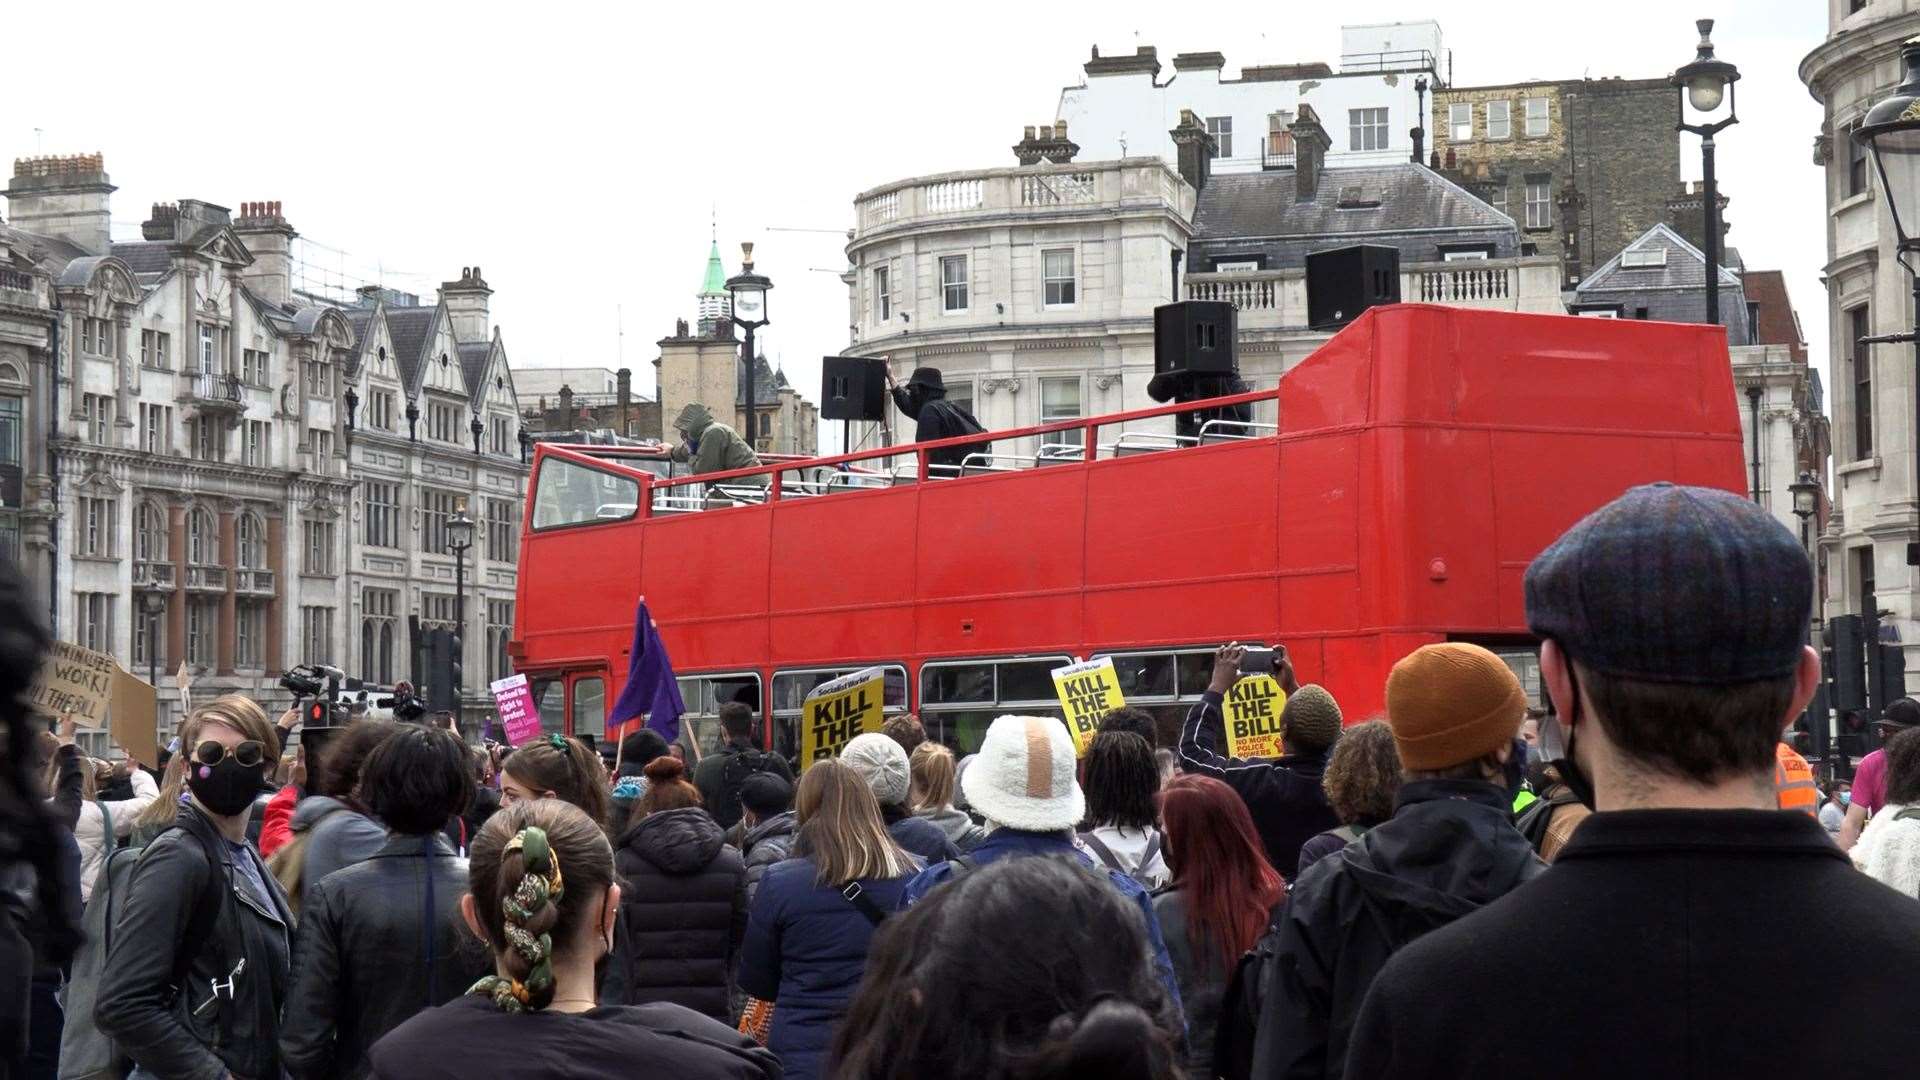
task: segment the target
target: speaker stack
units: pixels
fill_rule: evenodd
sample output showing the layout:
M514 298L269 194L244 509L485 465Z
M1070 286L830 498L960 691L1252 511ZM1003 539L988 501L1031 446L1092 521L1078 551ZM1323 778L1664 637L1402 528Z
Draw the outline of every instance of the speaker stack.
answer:
M883 358L863 357L826 356L823 360L823 382L821 394L820 415L822 419L856 421L882 421L885 417L887 367Z
M1236 371L1237 310L1231 303L1219 301L1185 301L1158 306L1155 310L1155 375L1181 371L1193 374L1230 374Z
M1305 259L1308 300L1308 323L1314 329L1342 328L1372 306L1400 302L1399 252L1396 248L1374 245L1357 245L1309 253Z

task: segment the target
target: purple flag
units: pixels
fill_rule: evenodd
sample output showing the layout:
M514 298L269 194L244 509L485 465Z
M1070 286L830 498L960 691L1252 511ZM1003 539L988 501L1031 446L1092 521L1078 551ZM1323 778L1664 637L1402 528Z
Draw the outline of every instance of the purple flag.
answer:
M670 743L677 740L685 707L670 660L643 598L638 605L627 680L609 715L608 735L617 742L633 730L635 721L644 715L646 727L656 731Z

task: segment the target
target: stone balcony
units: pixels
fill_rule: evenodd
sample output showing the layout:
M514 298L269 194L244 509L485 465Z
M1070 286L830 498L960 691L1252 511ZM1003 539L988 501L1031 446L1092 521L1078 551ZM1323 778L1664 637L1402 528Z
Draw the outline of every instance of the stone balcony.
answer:
M1192 220L1195 193L1168 164L1157 158L1129 158L1116 161L1039 165L948 173L899 181L870 190L856 197L855 244L876 234L932 223L948 226L976 219L987 220L1014 215L1043 216L1102 208L1166 206L1184 220Z
M254 596L272 596L274 592L274 572L270 570L245 568L235 571L235 591L240 594Z
M202 592L226 592L228 569L222 566L200 565L189 565L186 570L185 586L189 591Z
M1429 303L1499 311L1564 314L1565 308L1560 292L1561 264L1551 256L1529 256L1520 258L1401 264L1401 299L1406 302ZM1308 325L1305 273L1301 267L1272 270L1188 274L1184 279L1185 299L1229 301L1239 309L1241 330L1300 328Z

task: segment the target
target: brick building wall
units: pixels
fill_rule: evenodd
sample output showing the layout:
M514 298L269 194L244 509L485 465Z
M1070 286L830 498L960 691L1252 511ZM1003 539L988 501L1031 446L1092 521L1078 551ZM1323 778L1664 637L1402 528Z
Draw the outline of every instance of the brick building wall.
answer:
M1679 179L1678 140L1673 128L1674 91L1662 80L1601 79L1533 82L1484 87L1456 87L1435 91L1433 109L1433 162L1443 173L1512 216L1535 253L1562 258L1569 287L1614 255L1653 224L1666 219L1666 200L1673 196Z

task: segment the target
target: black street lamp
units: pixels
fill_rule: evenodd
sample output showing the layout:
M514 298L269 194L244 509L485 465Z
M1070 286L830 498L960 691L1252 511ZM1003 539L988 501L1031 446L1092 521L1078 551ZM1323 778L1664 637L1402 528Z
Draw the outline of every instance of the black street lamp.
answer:
M165 606L165 597L158 591L148 591L142 595L142 607L147 619L149 666L149 684L158 687L158 638L159 616Z
M743 396L747 406L747 437L751 446L758 447L756 355L754 349L754 330L770 323L767 314L767 294L773 284L769 279L753 272L752 242L745 242L741 244L743 255L742 272L726 281L726 287L731 296L731 320L744 329L743 363L744 373Z
M1793 512L1800 520L1801 542L1810 562L1814 562L1809 531L1810 521L1818 511L1821 489L1812 472L1801 471L1795 483L1789 485ZM1816 719L1811 702L1806 712L1806 730L1813 741L1816 757L1813 764L1817 774L1822 771L1828 753L1827 738L1827 719L1824 713ZM1815 613L1819 610L1821 598L1818 587L1818 569L1815 563L1813 576L1817 586L1814 592ZM1810 611L1803 641L1811 646L1813 613Z
M1706 278L1706 322L1719 325L1720 208L1715 167L1715 134L1737 122L1734 85L1740 77L1735 65L1716 59L1710 35L1716 21L1702 18L1695 23L1701 35L1695 60L1675 71L1669 82L1679 90L1676 129L1701 135L1703 166ZM1698 123L1687 123L1689 105L1698 116Z
M1868 343L1914 343L1916 375L1920 377L1920 260L1920 161L1920 36L1904 42L1901 55L1905 78L1892 94L1871 107L1852 136L1866 145L1881 180L1882 192L1892 218L1896 237L1895 257L1909 273L1915 305L1916 323L1911 333L1882 335L1861 340ZM1920 543L1908 544L1908 565L1920 565ZM1915 454L1916 490L1920 492L1920 438L1916 438ZM1920 381L1915 381L1915 420L1920 423Z
M476 522L468 515L466 499L462 496L456 503L455 511L446 522L446 542L456 559L456 620L455 641L463 654L466 624L465 615L464 580L465 554L472 546ZM464 686L457 685L452 688L455 703L464 701ZM455 657L454 664L456 670L462 670L461 657Z

